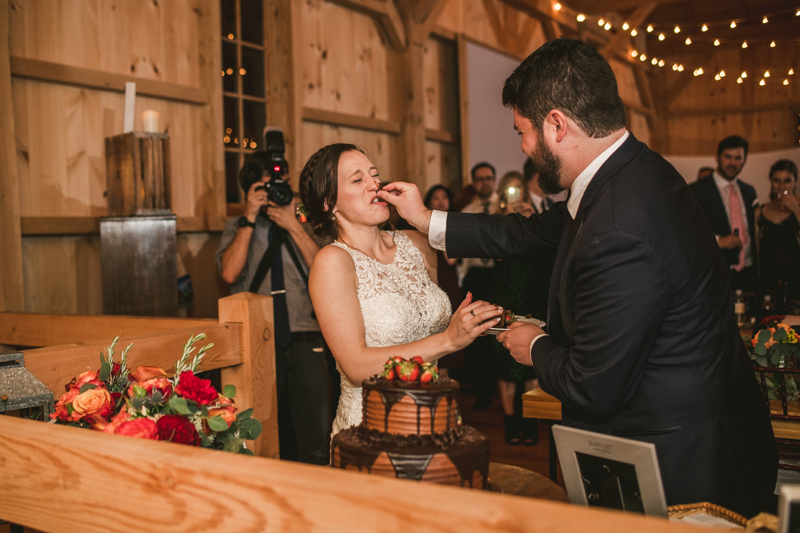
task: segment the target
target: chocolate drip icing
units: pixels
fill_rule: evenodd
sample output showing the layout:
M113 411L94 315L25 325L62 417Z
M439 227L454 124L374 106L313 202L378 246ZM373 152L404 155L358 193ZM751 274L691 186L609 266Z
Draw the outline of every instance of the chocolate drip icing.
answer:
M420 433L420 415L422 407L427 407L430 413L431 423L431 433L435 433L435 419L438 403L442 398L446 398L447 408L447 430L451 430L450 419L454 405L457 410L460 389L454 381L449 379L443 379L430 383L391 381L378 377L366 381L363 388L364 408L364 418L366 419L367 399L370 389L378 390L385 407L384 422L384 431L388 431L390 414L393 406L405 396L411 397L417 407L417 433Z

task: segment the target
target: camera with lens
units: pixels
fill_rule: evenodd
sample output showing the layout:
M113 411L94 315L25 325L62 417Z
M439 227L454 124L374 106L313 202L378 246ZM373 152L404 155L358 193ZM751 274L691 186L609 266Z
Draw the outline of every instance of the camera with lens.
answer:
M269 172L271 178L269 182L256 188L255 190L265 190L269 200L280 206L285 206L291 204L293 197L293 192L290 186L284 178L288 171L288 163L284 157L285 151L285 147L283 134L280 129L271 129L266 131L265 136L265 143L266 147L265 152L264 172Z

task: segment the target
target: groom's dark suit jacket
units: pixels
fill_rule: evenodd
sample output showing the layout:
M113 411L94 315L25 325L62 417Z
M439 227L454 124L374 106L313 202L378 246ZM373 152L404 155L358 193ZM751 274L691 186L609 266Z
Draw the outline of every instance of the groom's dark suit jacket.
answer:
M558 248L549 294L548 333L534 344L531 356L543 389L561 401L564 425L655 443L668 505L710 501L750 517L770 507L777 474L777 455L771 424L735 321L727 268L705 215L683 178L659 155L631 136L602 166L587 187L573 224L565 202L532 217L447 213L446 248L451 257L515 257L536 254L540 248Z

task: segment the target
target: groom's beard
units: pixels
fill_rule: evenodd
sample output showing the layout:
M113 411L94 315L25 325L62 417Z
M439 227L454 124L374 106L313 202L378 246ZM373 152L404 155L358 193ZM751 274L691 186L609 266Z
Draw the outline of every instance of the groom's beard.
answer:
M540 135L540 142L537 142L535 150L529 155L538 172L539 186L544 193L550 195L554 195L559 193L566 188L560 184L561 172L561 160L549 148Z

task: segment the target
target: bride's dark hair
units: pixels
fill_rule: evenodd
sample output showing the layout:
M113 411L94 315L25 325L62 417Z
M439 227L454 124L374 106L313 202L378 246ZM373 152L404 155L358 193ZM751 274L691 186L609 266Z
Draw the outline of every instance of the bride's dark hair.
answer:
M308 220L316 236L334 239L338 237L338 228L333 213L338 193L338 163L342 154L349 151L361 151L355 145L347 143L337 143L323 147L310 157L301 172L299 185L301 198L308 212Z

